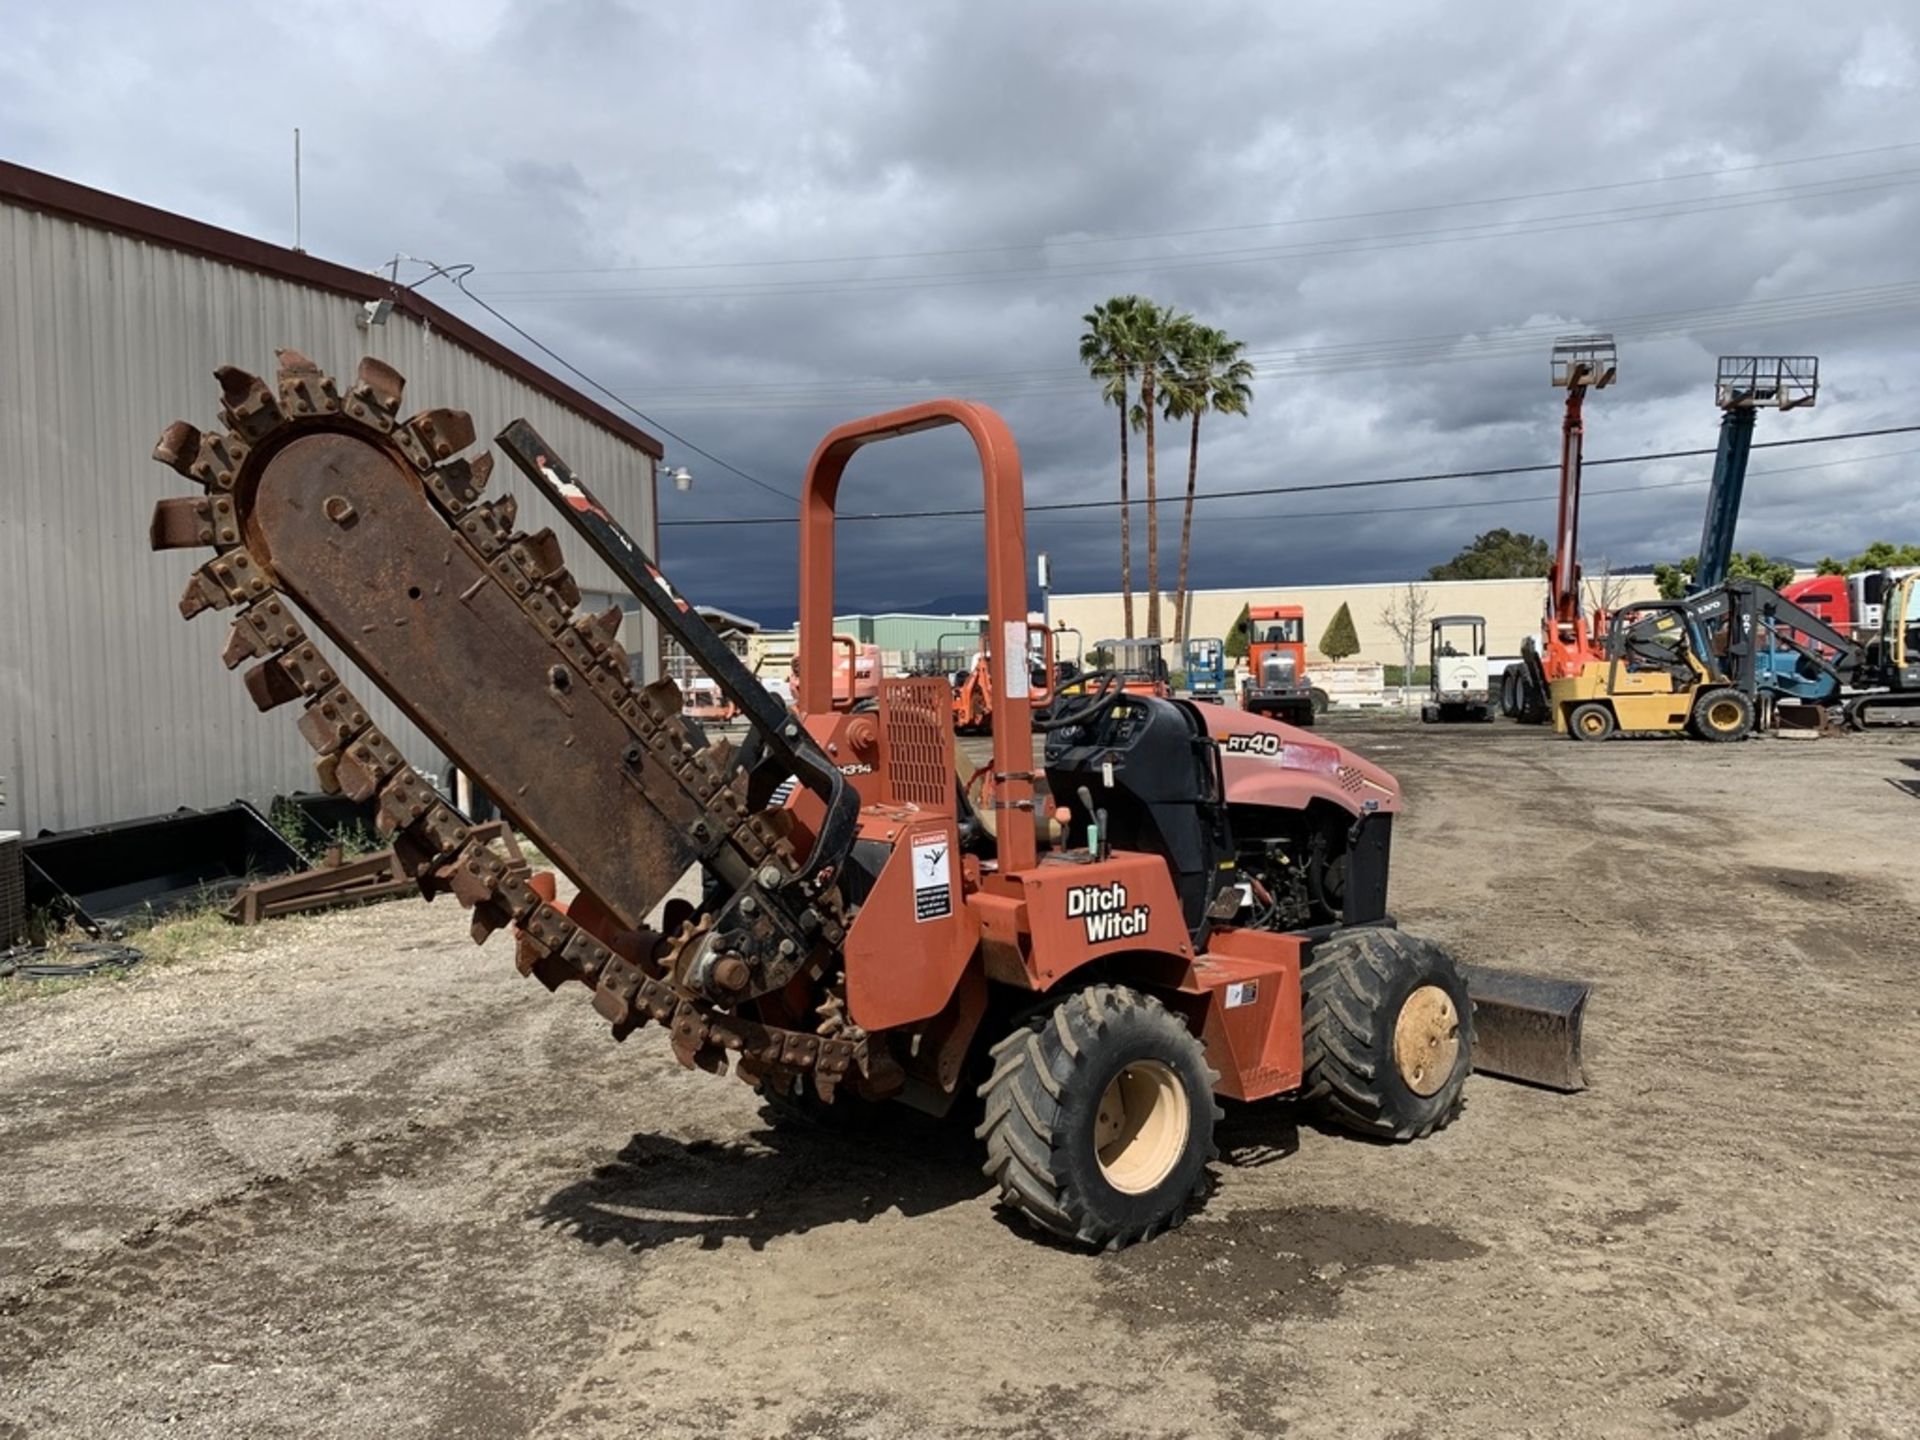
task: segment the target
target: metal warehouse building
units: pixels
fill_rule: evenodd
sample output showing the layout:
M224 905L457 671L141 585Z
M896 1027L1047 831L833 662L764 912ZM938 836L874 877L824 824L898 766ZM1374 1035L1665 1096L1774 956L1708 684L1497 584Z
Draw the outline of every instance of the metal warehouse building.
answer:
M155 499L189 491L178 475L148 459L157 435L175 418L205 426L218 420L217 365L235 364L271 379L276 347L298 348L335 376L350 378L362 354L377 355L408 377L407 410L443 405L468 409L482 438L524 416L571 462L627 527L657 552L654 470L660 442L427 300L381 279L0 161L0 769L6 796L0 829L62 829L313 788L312 754L284 711L261 716L218 660L227 626L219 613L183 625L176 607L195 552L150 553L147 528ZM349 672L347 680L417 767L438 767L441 758L370 684ZM634 606L599 561L561 536L586 607ZM643 678L660 673L659 639L651 618L632 612L621 635ZM523 526L539 529L544 502L502 463L492 485L518 492ZM381 323L369 323L368 302L392 301Z

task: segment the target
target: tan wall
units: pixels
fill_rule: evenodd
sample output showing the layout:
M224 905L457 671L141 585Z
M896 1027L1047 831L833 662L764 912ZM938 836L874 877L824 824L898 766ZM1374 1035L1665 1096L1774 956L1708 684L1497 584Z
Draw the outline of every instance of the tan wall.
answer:
M1349 605L1361 647L1357 660L1401 664L1401 646L1381 618L1383 609L1405 597L1406 582L1195 591L1189 634L1225 636L1245 604L1299 605L1303 608L1310 661L1318 657L1317 644L1342 603ZM1430 614L1479 614L1486 618L1488 652L1497 656L1517 656L1523 637L1538 633L1545 600L1545 581L1538 579L1414 582L1426 599ZM1081 630L1089 649L1100 639L1123 634L1121 598L1116 594L1053 595L1050 603L1053 622ZM1615 602L1655 598L1658 593L1650 575L1617 577L1623 591ZM1424 664L1427 638L1421 634L1417 660ZM1136 616L1144 613L1144 598L1135 593Z

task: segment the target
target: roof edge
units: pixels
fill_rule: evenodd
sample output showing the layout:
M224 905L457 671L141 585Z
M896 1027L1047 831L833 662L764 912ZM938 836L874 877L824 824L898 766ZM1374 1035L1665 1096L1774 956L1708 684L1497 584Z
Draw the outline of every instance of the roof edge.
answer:
M587 420L603 428L657 460L665 455L662 442L431 300L379 277L0 159L0 200L255 272L366 301L384 299Z

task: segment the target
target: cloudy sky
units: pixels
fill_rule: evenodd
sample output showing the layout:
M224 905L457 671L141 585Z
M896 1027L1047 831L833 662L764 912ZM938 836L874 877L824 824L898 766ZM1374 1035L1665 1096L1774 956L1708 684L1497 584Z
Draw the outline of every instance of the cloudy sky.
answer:
M1115 292L1148 294L1242 338L1260 370L1251 418L1208 421L1199 465L1201 494L1551 462L1558 414L1546 361L1556 331L1610 327L1620 336L1620 383L1589 403L1590 459L1712 445L1716 354L1806 352L1823 360L1817 409L1762 417L1760 441L1920 423L1912 334L1920 306L1920 18L1909 0L1707 8L1646 0L1564 9L1530 3L1306 5L892 1L855 4L481 0L287 7L84 0L13 14L0 60L0 147L10 159L267 239L291 242L290 129L305 135L305 247L367 269L399 253L473 268L470 289L654 420L779 495L668 439L696 488L663 497L665 563L695 597L777 621L793 609L794 527L674 523L787 516L812 444L836 422L941 392L989 400L1021 440L1031 504L1115 497L1118 426L1075 359L1082 312ZM1410 577L1491 526L1551 530L1551 474L1202 500L1193 551L1200 584L1228 585ZM1805 558L1920 532L1919 434L1756 452L1740 545ZM842 531L843 607L909 608L981 589L979 520L874 521ZM1618 565L1680 557L1696 547L1707 460L1594 468L1583 548ZM951 432L868 451L850 473L842 508L907 512L978 504L968 453ZM1054 556L1056 590L1117 588L1116 512L1034 513L1028 539ZM499 324L442 280L424 291L491 331ZM1168 494L1185 482L1184 435L1161 452Z

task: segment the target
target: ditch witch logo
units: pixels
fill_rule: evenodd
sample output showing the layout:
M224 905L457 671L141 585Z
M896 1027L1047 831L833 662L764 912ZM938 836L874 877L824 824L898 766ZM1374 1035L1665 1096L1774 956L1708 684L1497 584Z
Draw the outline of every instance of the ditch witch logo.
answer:
M1144 935L1148 928L1150 908L1144 905L1129 906L1127 890L1123 884L1116 882L1105 885L1083 885L1067 890L1067 918L1083 918L1087 943L1094 944Z

